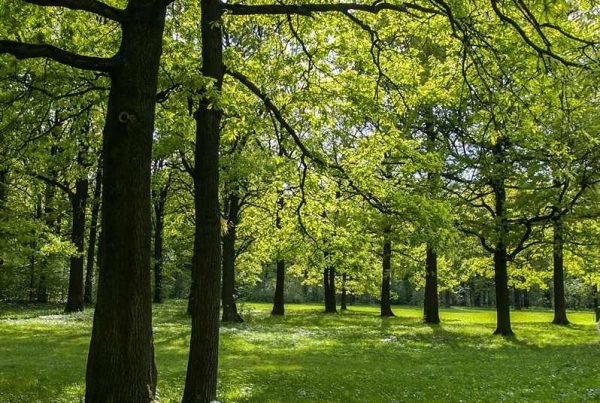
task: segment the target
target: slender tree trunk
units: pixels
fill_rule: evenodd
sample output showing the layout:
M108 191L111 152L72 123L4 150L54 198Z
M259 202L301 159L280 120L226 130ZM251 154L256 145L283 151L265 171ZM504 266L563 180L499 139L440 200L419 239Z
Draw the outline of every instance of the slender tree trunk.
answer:
M567 325L570 323L567 317L564 284L564 269L563 248L564 242L563 225L560 219L555 219L553 222L553 286L554 310L554 317L552 323L559 325Z
M598 290L597 286L593 286L592 290L593 292L593 307L595 314L595 318L596 322L600 321L600 310L598 298Z
M530 307L529 297L529 293L528 290L524 290L523 293L523 306L526 310L527 309Z
M192 323L189 359L182 403L209 402L216 399L219 337L219 314L221 267L221 235L218 193L219 183L219 156L220 124L222 112L209 97L212 91L202 99L195 115L196 123L195 166L194 177L196 220L192 281ZM202 74L206 77L214 79L213 88L216 93L222 89L223 71L221 4L220 0L201 0Z
M162 37L166 13L166 3L147 0L130 0L122 26L121 45L110 75L112 84L109 96L106 120L103 135L103 168L101 264L99 270L97 300L87 365L85 402L155 402L156 378L152 329L152 302L150 268L151 226L150 169L153 128L159 66L162 49Z
M335 295L336 297L335 288L335 269L331 267L324 269L323 276L324 293L325 305L325 313L337 313L337 309Z
M342 284L341 289L342 287L341 294L341 310L347 310L347 292L346 285L347 277L347 273L344 272L342 275Z
M271 314L274 315L284 315L285 308L284 305L284 294L285 272L285 261L282 259L277 259L277 273L273 307Z
M277 260L276 267L277 272L274 296L273 307L271 314L283 316L285 311L284 301L285 279L285 262L280 256ZM281 219L281 212L284 206L283 192L281 190L277 201L276 220L276 227L279 233L282 228ZM280 146L279 156L283 156L283 150Z
M237 226L239 222L239 197L232 193L228 199L228 211L227 230L223 238L223 270L222 293L222 304L223 308L222 317L223 322L237 323L244 322L237 310L235 298L235 261L236 257L235 246L237 235Z
M168 185L166 185L156 196L153 201L154 213L155 218L154 237L154 292L153 303L162 303L164 298L163 294L162 281L163 276L162 272L163 264L163 249L164 217L164 213L168 189Z
M424 304L424 322L432 324L436 324L440 323L437 281L437 254L432 245L428 243L426 253L426 277Z
M4 168L0 168L0 266L4 265L4 255L3 251L6 246L6 239L5 222L7 218L8 214L6 210L6 204L8 192L8 169Z
M445 308L450 308L452 303L452 298L450 290L445 290L444 293L444 304Z
M98 230L98 218L99 214L102 183L102 169L98 167L96 175L96 181L93 196L90 224L90 228L87 253L85 282L84 289L84 303L89 304L93 304L93 289L94 267L94 257L96 254L96 246Z
M43 216L47 228L55 232L59 232L56 226L56 221L54 205L55 193L55 189L53 185L47 184L46 183L44 193L44 203ZM47 272L49 269L49 258L45 256L40 263L39 268L39 272L37 288L37 302L42 303L48 303ZM50 150L50 155L53 156L57 153L55 145ZM54 180L56 177L56 173L51 171L50 176Z
M522 293L520 289L516 287L513 287L513 297L515 310L522 310L523 306L522 301Z
M76 181L76 189L74 194L70 195L72 212L72 218L71 241L75 246L78 254L70 257L69 283L67 303L65 308L65 312L72 312L83 311L84 307L84 259L83 255L84 251L85 230L86 218L86 207L88 196L88 179L81 179Z
M384 230L384 238L382 260L382 280L381 287L380 310L380 315L383 317L390 317L395 316L391 308L390 287L391 289L391 249L392 245L389 236L391 229L388 225Z

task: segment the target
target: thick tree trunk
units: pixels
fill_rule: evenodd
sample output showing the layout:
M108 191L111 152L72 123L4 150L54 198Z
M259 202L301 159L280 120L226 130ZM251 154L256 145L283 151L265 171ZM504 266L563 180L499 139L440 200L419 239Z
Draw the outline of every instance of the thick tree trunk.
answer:
M96 246L98 230L98 218L100 207L100 203L102 183L102 169L98 167L96 175L96 181L93 196L90 224L90 228L87 253L85 282L84 287L84 304L93 304L93 289L94 267L94 260L96 253Z
M507 258L506 248L502 242L499 242L496 246L496 250L494 254L495 285L496 295L497 325L494 334L505 336L510 336L514 334L511 327L510 312L510 307L508 285Z
M166 3L147 0L130 0L122 26L122 41L110 76L112 81L103 136L103 168L101 265L99 269L97 300L87 365L85 402L155 402L156 378L152 329L152 304L150 266L151 226L150 174L151 153L158 71L162 49L162 40L166 11Z
M382 281L381 286L380 309L380 315L383 317L390 317L395 316L391 308L390 287L391 289L391 240L389 239L390 227L386 227L384 230L384 238L382 260Z
M212 91L202 99L195 115L196 123L195 165L194 177L196 226L192 275L192 303L191 309L192 323L189 360L182 403L209 402L216 399L219 337L219 314L221 267L221 236L218 191L219 185L219 156L220 124L222 112L208 96L212 96ZM213 88L216 92L221 90L223 78L223 70L221 4L220 0L201 0L202 74L206 77L214 79Z
M81 179L76 181L76 189L74 194L70 195L72 212L72 218L71 241L77 249L77 255L70 258L69 284L67 301L65 312L72 312L83 311L84 307L84 245L86 217L86 207L88 196L88 179Z
M341 294L341 310L347 310L347 292L346 285L347 277L347 273L344 272L342 275L342 284L341 289L342 287Z
M285 310L284 303L285 264L285 262L283 259L278 259L276 265L277 265L277 269L276 284L275 288L273 308L271 314L274 315L284 315Z
M440 323L439 312L438 290L437 279L437 254L432 245L428 243L426 251L426 273L425 280L426 278L424 301L424 322L431 324L436 324Z
M564 242L563 225L560 219L555 219L553 222L553 288L554 310L554 317L552 323L559 325L567 325L570 323L567 317L564 283L564 267L563 248Z
M239 197L233 193L228 196L228 211L227 230L223 238L223 270L222 293L222 322L239 323L243 321L237 310L235 291L235 263L236 257L235 246L237 235L237 226L239 222Z

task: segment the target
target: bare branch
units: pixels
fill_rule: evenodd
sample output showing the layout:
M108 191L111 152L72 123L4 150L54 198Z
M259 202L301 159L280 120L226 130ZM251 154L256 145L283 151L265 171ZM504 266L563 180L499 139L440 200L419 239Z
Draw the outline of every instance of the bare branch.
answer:
M18 59L43 58L51 59L65 65L80 69L86 70L110 72L113 65L112 59L96 57L85 56L69 52L51 45L44 44L40 45L36 44L30 44L6 40L0 40L0 54L4 53L13 55Z
M444 15L443 13L436 9L426 7L412 3L408 3L392 4L383 2L370 4L352 3L322 4L275 4L247 5L236 3L233 4L227 3L222 4L223 9L234 15L291 15L295 14L299 15L310 16L314 13L323 12L340 12L344 13L350 11L362 11L376 14L384 10L389 10L406 13L410 11L418 11L431 14Z

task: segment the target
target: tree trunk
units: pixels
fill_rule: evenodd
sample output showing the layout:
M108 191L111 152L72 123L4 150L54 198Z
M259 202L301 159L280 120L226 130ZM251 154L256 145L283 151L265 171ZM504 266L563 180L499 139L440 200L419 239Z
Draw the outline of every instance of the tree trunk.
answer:
M425 323L434 324L440 323L439 312L437 277L437 254L432 245L428 243L426 253L426 279L424 301L424 319Z
M207 402L216 400L219 335L219 314L221 267L221 236L218 194L219 188L219 156L220 124L222 112L210 98L212 91L203 97L195 114L196 124L195 162L194 179L196 224L192 276L192 323L189 359L182 403ZM203 77L213 78L213 88L217 93L222 89L223 71L221 4L220 0L201 0L202 71Z
M502 242L499 242L496 246L496 250L494 254L495 285L496 295L497 326L494 334L505 336L510 336L514 334L511 328L509 295L508 286L507 257L506 248Z
M526 309L528 309L530 305L529 298L529 294L528 290L524 290L523 293L523 307Z
M277 259L277 273L275 290L273 308L271 314L274 315L284 315L285 308L284 305L284 294L285 272L285 261L282 259Z
M84 307L84 259L83 255L84 251L85 230L86 218L86 207L88 196L88 179L81 179L76 181L76 189L74 194L70 195L72 212L72 218L71 241L77 249L77 255L70 258L69 284L67 301L65 312L72 312L83 311Z
M228 211L227 230L223 238L223 270L222 293L222 321L232 323L241 323L243 320L237 311L237 307L235 299L235 260L236 258L235 245L237 234L237 226L239 222L239 197L233 193L228 196Z
M560 219L553 219L553 288L554 310L554 317L552 323L559 325L567 325L570 323L567 317L564 283L564 267L563 248L564 242L563 225Z
M43 215L45 223L48 229L57 233L55 211L54 207L55 189L53 185L47 184L46 183L44 193L44 204ZM40 263L39 268L39 275L37 289L37 302L42 303L48 303L47 276L47 272L49 269L49 257L44 257ZM52 146L50 150L50 155L53 156L57 154L56 147ZM50 173L50 178L55 179L56 175L55 171Z
M380 310L380 315L383 317L390 317L395 316L391 308L390 287L391 289L391 241L389 238L389 234L391 229L388 225L384 230L384 238L382 260L382 280L381 287Z
M336 296L335 289L335 269L331 267L324 269L323 276L324 293L325 305L325 313L337 313L337 308L335 296Z
M513 287L513 299L515 310L522 310L523 306L522 301L522 293L520 289L516 287Z
M93 304L93 289L94 267L94 259L96 252L96 245L98 230L98 218L100 207L100 203L102 183L102 169L98 167L96 175L96 181L93 196L90 224L90 229L87 254L85 283L84 288L84 303L89 304ZM97 262L98 266L101 263Z
M85 402L155 402L156 378L152 329L152 304L150 266L151 226L150 170L153 128L158 75L166 10L166 3L146 0L130 0L122 26L121 45L110 75L112 83L108 101L107 114L103 135L102 250L102 257L99 272L97 299L87 365Z
M452 296L450 290L445 290L444 293L444 307L446 308L450 308L452 303Z
M167 187L160 191L153 201L154 213L155 218L154 237L154 292L153 303L162 303L163 301L162 276L163 258L163 244L164 222L164 211L166 202L167 192L162 190L169 188Z
M506 195L505 182L503 174L504 168L505 142L502 138L497 140L493 148L493 153L497 165L493 174L496 176L491 180L491 184L494 194L496 219L497 223L496 230L496 234L497 240L495 245L494 254L495 286L496 296L497 326L494 334L505 336L510 336L514 334L511 327L510 314L510 306L508 285L507 250L505 242L508 234L508 225L505 210Z
M344 272L342 275L342 281L341 300L341 310L347 310L347 294L346 285L347 277L347 273Z

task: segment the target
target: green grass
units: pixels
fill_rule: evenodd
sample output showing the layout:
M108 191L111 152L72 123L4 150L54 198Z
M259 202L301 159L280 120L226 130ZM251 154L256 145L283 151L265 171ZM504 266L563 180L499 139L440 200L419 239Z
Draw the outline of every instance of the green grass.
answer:
M591 313L570 313L571 326L561 327L550 325L551 315L548 311L513 312L513 328L518 336L509 339L493 336L495 311L455 308L441 311L442 325L429 326L422 323L420 310L412 307L395 307L396 318L380 319L376 307L351 307L349 312L337 315L323 315L317 305L289 305L286 318L270 318L268 304L245 304L241 307L246 323L222 326L219 383L219 399L224 402L378 402L423 401L457 402L500 401L600 401L600 344ZM91 326L91 312L67 316L62 314L59 306L44 308L0 305L0 402L78 402L83 395L85 366ZM189 341L189 320L183 313L186 305L180 301L171 301L155 308L154 321L157 365L159 370L159 394L162 402L178 402L182 394Z

